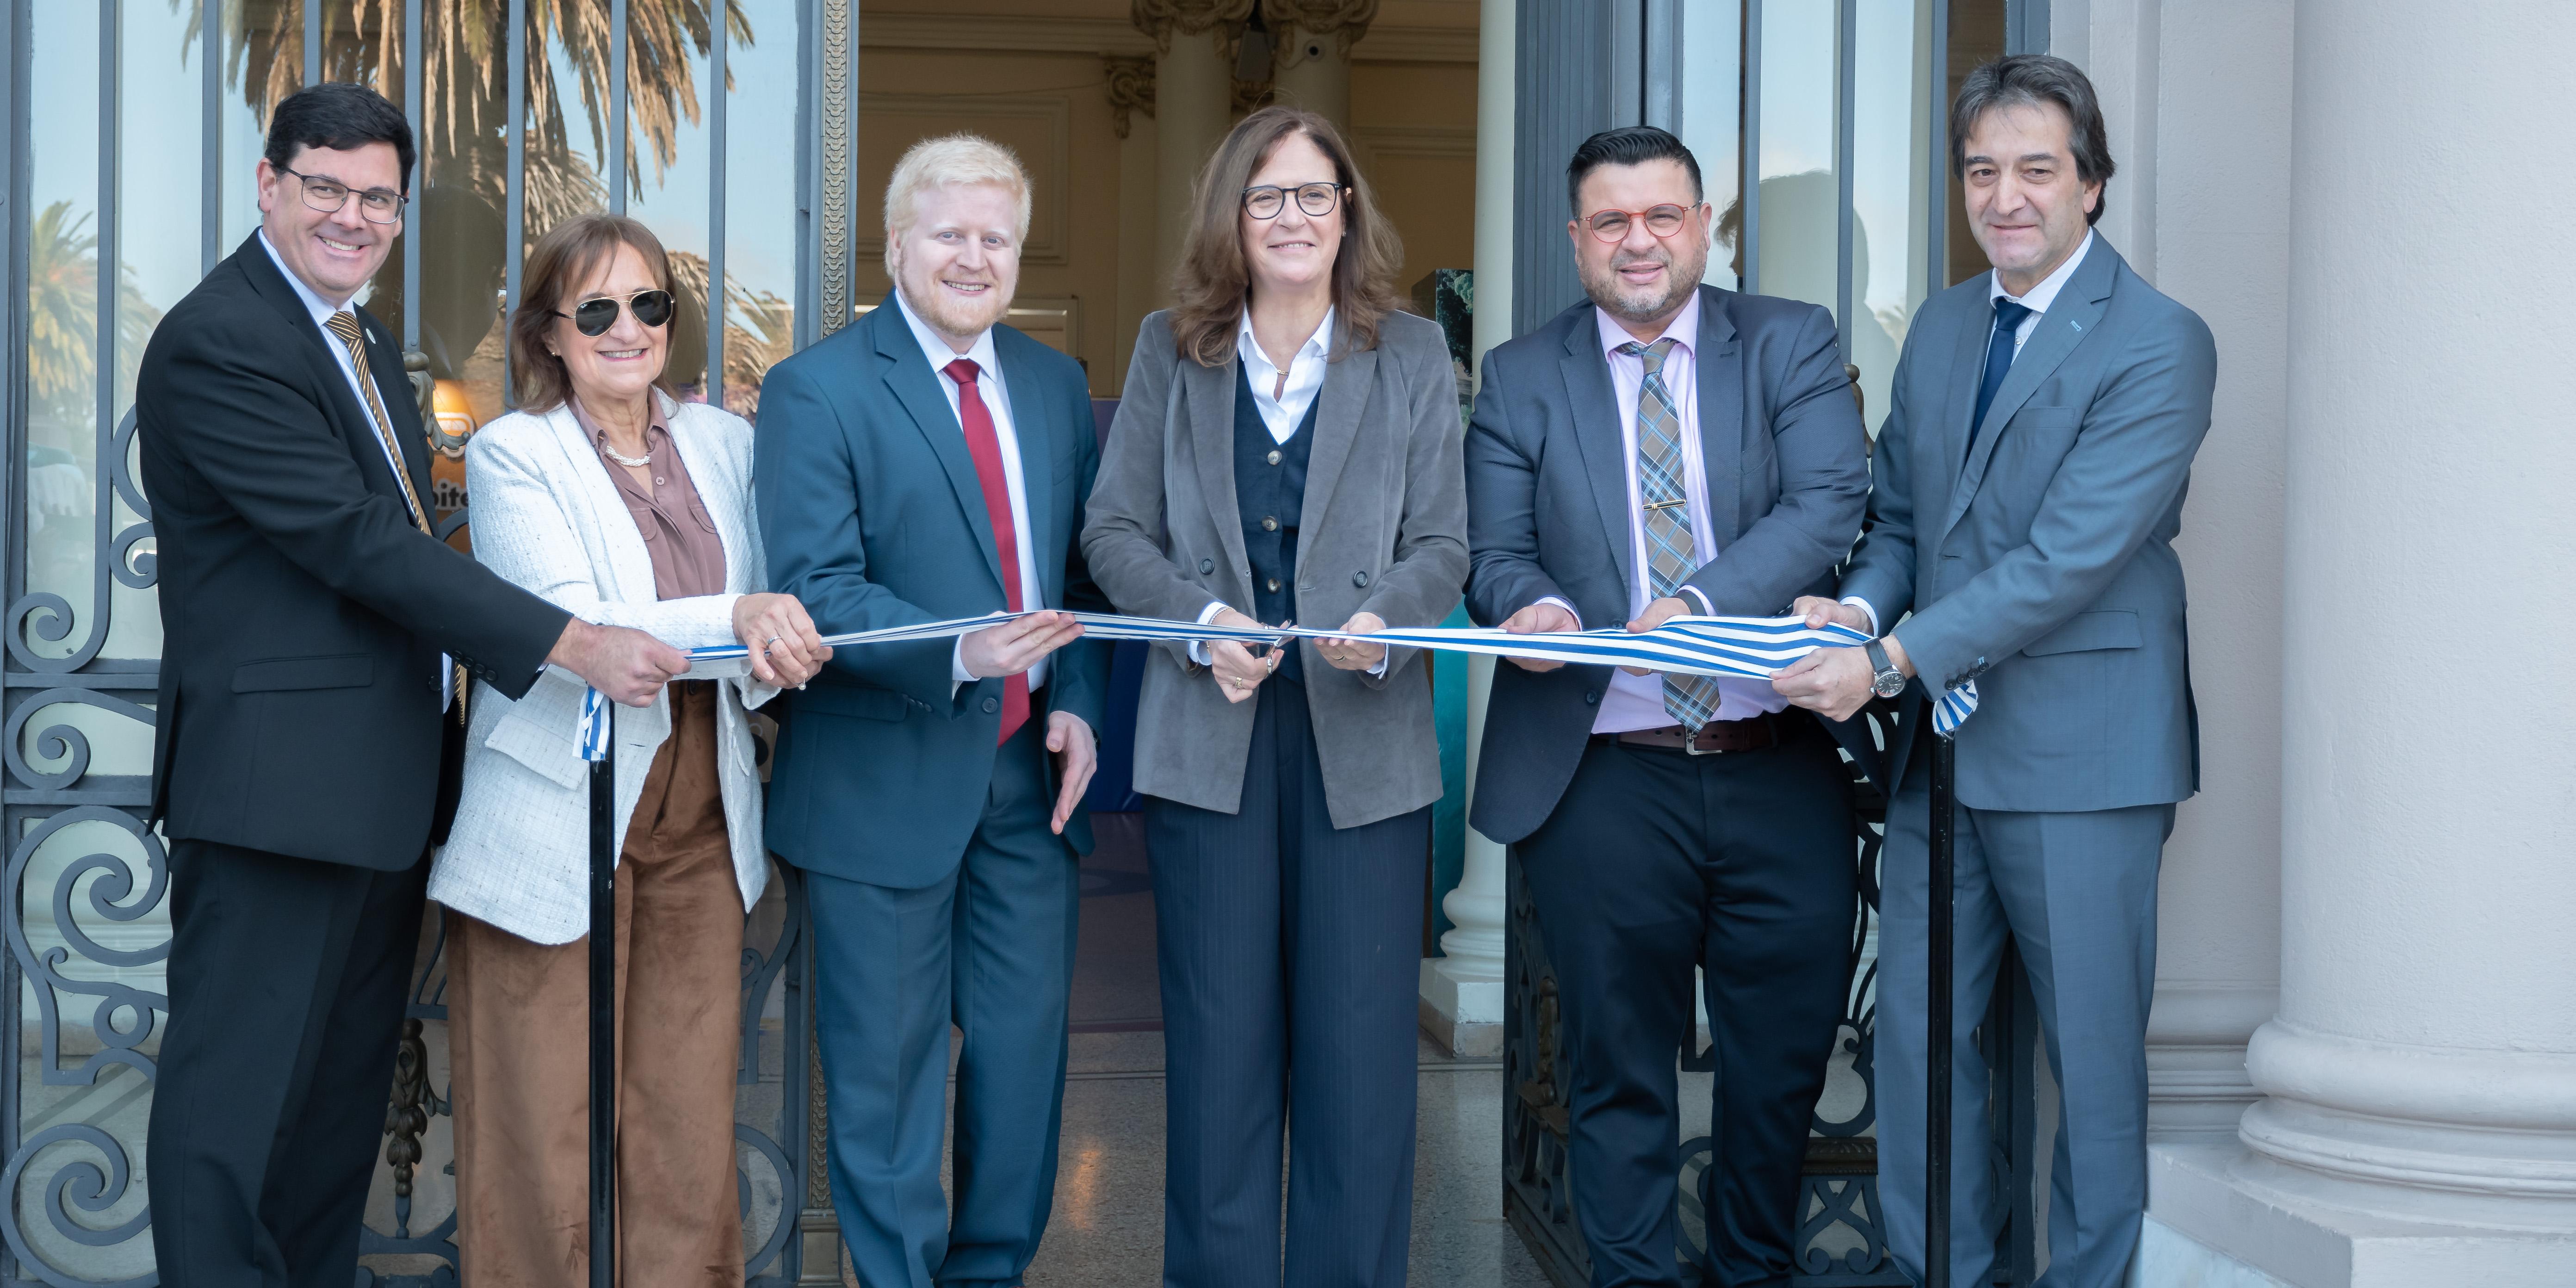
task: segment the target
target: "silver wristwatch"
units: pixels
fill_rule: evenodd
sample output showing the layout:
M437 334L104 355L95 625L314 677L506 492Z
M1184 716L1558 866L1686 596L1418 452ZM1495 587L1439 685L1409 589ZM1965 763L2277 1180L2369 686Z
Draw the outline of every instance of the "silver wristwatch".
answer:
M1873 669L1872 692L1880 698L1894 698L1903 691L1906 681L1904 675L1892 664L1879 641L1873 638L1864 645L1867 657Z

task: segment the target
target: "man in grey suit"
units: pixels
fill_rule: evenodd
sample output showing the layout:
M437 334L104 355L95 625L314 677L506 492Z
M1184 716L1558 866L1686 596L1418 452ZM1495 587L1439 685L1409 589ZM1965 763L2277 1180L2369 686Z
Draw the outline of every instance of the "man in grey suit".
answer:
M1866 648L1821 650L1774 681L1791 700L1839 720L1877 693L1903 696L1903 722L1882 781L1896 785L1884 858L1876 1064L1882 1206L1892 1252L1918 1275L1923 1263L1928 959L1928 736L1935 685L1956 714L1956 788L1952 1284L1986 1283L2002 1219L1989 1174L1988 1074L1969 1033L1984 1014L2008 934L2026 962L2064 1107L2052 1174L2049 1288L2111 1288L2121 1282L2138 1239L2145 1196L2145 1026L2153 988L2157 870L2176 804L2197 790L2196 725L2188 677L2183 574L2173 548L2192 460L2209 425L2215 369L2213 337L2199 317L2144 282L2092 228L2112 166L2099 106L2083 73L2056 57L2019 55L1983 65L1965 80L1952 109L1953 164L1963 180L1968 225L1995 268L1926 300L1910 327L1878 443L1869 527L1842 581L1843 599L1800 599L1800 612L1886 635Z
M1847 777L1826 731L1763 684L1517 660L1494 674L1471 824L1517 850L1532 890L1563 1007L1572 1175L1595 1286L1676 1285L1677 1052L1693 1035L1693 967L1704 968L1716 1084L1711 1118L1719 1152L1702 1185L1717 1285L1788 1283L1801 1163L1842 1004L1856 877ZM1569 164L1570 238L1589 300L1487 355L1467 444L1471 616L1519 633L1617 625L1647 630L1677 614L1771 615L1826 587L1859 528L1866 477L1863 434L1829 314L1818 306L1703 287L1710 226L1696 162L1676 137L1653 127L1627 127L1587 139Z

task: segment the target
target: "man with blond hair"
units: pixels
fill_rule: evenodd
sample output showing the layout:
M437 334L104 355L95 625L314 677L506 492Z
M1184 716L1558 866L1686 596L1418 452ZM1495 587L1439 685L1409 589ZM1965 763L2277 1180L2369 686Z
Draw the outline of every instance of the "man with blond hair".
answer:
M771 586L800 599L826 635L1007 612L1002 623L955 639L842 650L806 688L787 693L766 822L768 847L804 873L815 933L817 1028L827 1085L832 1191L857 1273L867 1288L1013 1288L1035 1254L1052 1202L1078 891L1077 854L1091 849L1082 797L1093 772L1109 659L1064 610L1107 610L1075 542L1098 459L1087 384L1076 362L1004 324L1031 210L1029 179L1008 150L970 134L917 142L896 166L885 197L886 267L896 289L862 320L773 368L764 382L754 482ZM951 1024L958 1030L953 1205L940 1189Z

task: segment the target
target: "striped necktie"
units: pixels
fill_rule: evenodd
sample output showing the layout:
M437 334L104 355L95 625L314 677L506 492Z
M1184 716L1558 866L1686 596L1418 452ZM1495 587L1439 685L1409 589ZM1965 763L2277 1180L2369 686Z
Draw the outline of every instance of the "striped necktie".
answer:
M1641 358L1644 368L1636 424L1636 474L1651 598L1670 598L1698 565L1686 484L1686 465L1681 422L1661 371L1676 341L1666 337L1649 346L1632 342L1619 346L1616 352ZM1712 677L1665 673L1663 680L1664 708L1685 728L1696 730L1711 721L1722 699L1717 683Z
M350 309L333 313L323 325L344 344L365 399L370 416L415 527L424 534L436 537L409 474L370 368L359 323ZM465 720L466 679L463 665L451 662L455 706L460 724Z

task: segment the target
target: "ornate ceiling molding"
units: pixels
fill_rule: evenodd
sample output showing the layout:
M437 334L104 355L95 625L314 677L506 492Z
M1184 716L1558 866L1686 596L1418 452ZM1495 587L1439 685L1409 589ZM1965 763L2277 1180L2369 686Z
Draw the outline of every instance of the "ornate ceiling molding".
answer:
M1092 18L1015 18L1007 22L961 23L923 14L870 14L863 42L867 50L939 50L1151 56L1157 51L1152 36L1127 20ZM1478 32L1472 28L1411 27L1373 24L1351 52L1354 63L1436 63L1473 64L1478 58Z
M1213 30L1218 33L1220 53L1230 64L1236 56L1243 27L1251 16L1256 0L1132 0L1131 20L1136 29L1152 37L1157 55L1169 53L1174 34L1192 35Z
M1347 62L1351 57L1354 44L1366 35L1379 9L1379 0L1260 0L1261 15L1274 40L1274 67L1284 70L1305 60L1306 41L1292 36L1331 37L1336 56Z

